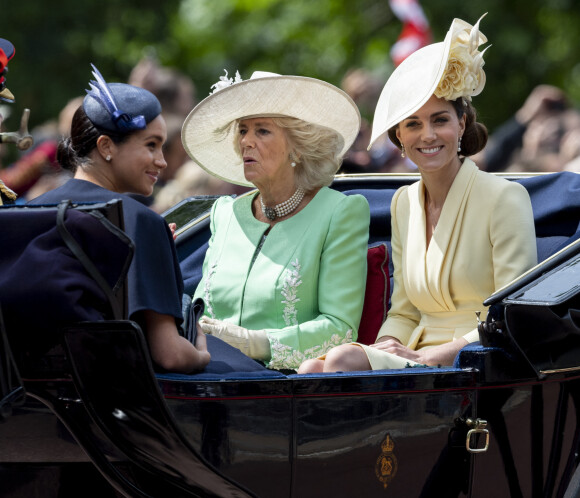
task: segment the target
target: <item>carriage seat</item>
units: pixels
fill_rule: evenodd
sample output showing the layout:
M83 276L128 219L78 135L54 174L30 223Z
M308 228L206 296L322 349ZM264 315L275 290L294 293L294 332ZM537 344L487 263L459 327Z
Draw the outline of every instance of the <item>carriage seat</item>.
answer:
M360 194L368 200L370 208L369 249L367 256L368 267L365 300L358 339L360 343L370 344L374 342L380 327L387 315L392 291L393 267L391 257L391 201L397 187L380 187L375 183L366 183L364 187L359 187L357 182L335 182L334 187L347 195ZM537 240L538 260L542 261L575 240L580 236L580 175L569 172L560 172L513 180L522 184L529 192L533 208ZM201 275L201 267L207 244L197 243L194 254L190 247L178 248L182 263L186 293L193 294Z

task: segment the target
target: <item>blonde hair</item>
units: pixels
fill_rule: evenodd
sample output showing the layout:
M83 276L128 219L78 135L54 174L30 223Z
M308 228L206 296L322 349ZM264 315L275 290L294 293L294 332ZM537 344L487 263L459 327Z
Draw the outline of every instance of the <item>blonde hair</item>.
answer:
M271 117L273 123L285 130L286 139L294 162L296 162L295 172L296 186L301 187L308 192L320 187L330 185L342 162L341 151L344 145L344 141L341 135L336 131L326 127L306 122L300 119L291 117ZM234 146L237 153L241 155L238 140L238 134L234 133ZM239 119L235 124L236 132L239 125Z

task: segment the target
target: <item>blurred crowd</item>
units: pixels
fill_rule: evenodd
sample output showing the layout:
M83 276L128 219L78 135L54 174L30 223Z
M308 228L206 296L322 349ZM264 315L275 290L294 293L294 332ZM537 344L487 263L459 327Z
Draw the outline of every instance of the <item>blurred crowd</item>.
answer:
M561 89L547 85L540 85L533 90L517 112L493 132L485 149L473 158L482 170L494 172L533 172L580 171L580 111L571 104ZM168 165L160 177L153 196L139 199L160 214L185 198L198 195L241 194L249 189L227 183L210 175L188 158L181 142L181 129L184 119L197 102L195 83L180 71L160 65L154 58L146 57L135 66L129 75L127 82L150 90L161 102L168 132L165 155ZM64 107L57 118L33 129L34 147L24 153L12 164L0 164L0 179L19 196L17 202L24 203L68 180L68 174L59 167L56 157L58 142L67 135L73 114L82 101L83 95L71 99ZM373 112L384 83L382 79L367 71L356 68L346 74L341 85L357 104L363 117L359 136L345 158L339 173L407 173L416 171L416 167L390 142L386 134L368 150Z
M481 169L493 172L501 171L514 172L535 172L580 171L580 111L572 106L564 92L559 88L548 85L540 85L534 88L522 106L513 116L494 131L486 148L474 159Z
M580 110L574 107L561 89L548 85L540 85L535 87L517 112L508 120L491 133L488 143L484 150L472 158L481 169L492 172L537 172L580 171ZM416 168L409 160L400 157L400 152L384 134L382 142L375 144L370 151L366 150L370 135L370 126L368 121L363 119L360 136L344 162L342 172L349 173L374 172L412 172ZM367 72L357 69L347 74L341 86L354 100L363 114L369 116L372 112L382 89L382 83Z

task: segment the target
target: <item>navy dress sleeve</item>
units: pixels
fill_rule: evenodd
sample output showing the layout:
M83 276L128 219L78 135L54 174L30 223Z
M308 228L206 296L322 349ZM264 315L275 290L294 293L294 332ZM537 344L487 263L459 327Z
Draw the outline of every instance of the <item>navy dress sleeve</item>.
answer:
M129 270L129 311L131 315L144 310L151 310L161 314L174 316L179 325L183 320L182 309L183 281L176 251L171 232L165 220L148 208L142 209L137 200L133 202L125 212L126 233L132 238L135 244L135 252L133 262Z

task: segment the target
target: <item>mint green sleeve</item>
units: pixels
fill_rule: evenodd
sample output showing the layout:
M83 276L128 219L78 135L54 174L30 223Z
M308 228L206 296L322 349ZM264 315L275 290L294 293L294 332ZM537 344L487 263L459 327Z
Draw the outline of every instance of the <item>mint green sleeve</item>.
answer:
M266 329L271 348L271 360L268 367L278 369L282 368L297 369L304 360L322 355L335 346L356 340L365 295L367 254L370 217L368 202L361 195L344 196L336 207L331 220L320 257L320 268L318 278L318 316L308 321L276 330Z
M205 255L202 267L202 277L193 295L193 299L200 298L204 298L205 283L207 278L209 262L211 260L212 250L214 250L216 233L217 219L219 215L219 207L225 203L233 202L233 198L226 196L221 196L212 206L210 217L210 238L208 244L208 248ZM209 311L206 309L205 314Z

